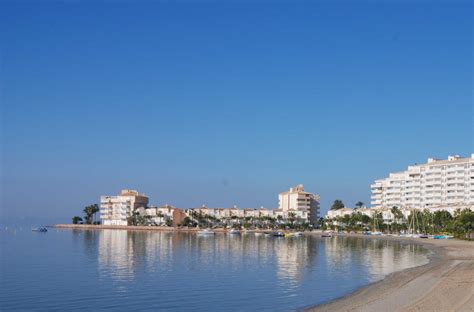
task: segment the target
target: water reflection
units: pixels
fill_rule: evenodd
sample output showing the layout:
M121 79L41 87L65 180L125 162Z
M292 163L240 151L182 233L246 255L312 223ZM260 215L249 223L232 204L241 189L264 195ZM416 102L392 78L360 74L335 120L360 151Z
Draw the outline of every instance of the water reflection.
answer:
M420 246L407 242L373 238L349 237L334 237L326 241L325 248L326 260L328 268L333 272L346 273L350 270L354 270L354 263L360 263L367 273L371 281L378 280L391 273L406 268L426 263L428 262L425 249Z
M330 272L337 274L350 274L353 269L364 270L370 280L377 280L394 271L414 266L428 259L424 258L424 249L413 244L386 240L355 237L337 237L325 239L309 236L297 238L279 238L250 235L235 235L219 234L209 237L186 233L105 230L98 232L84 231L85 247L88 252L98 251L99 272L119 281L133 280L139 270L146 270L147 274L159 273L166 274L177 268L191 272L199 270L217 271L226 270L231 278L238 275L237 271L250 267L259 268L275 266L274 271L281 286L298 287L307 275L314 271L318 264L320 250L324 251L325 268ZM94 245L98 242L98 248Z
M218 234L212 237L207 237L189 233L105 230L95 231L57 230L42 236L32 235L30 231L11 236L8 241L3 240L2 248L9 257L0 257L3 267L8 268L2 277L13 291L0 293L0 301L6 307L17 306L25 310L32 310L31 303L41 302L45 310L66 310L73 305L79 309L119 309L199 311L247 311L251 310L286 311L327 301L348 293L395 270L420 264L426 260L426 251L410 242L399 242L376 238L333 237L325 239L315 236L280 238L253 235L236 235ZM37 288L37 280L45 281ZM90 298L86 303L82 298Z

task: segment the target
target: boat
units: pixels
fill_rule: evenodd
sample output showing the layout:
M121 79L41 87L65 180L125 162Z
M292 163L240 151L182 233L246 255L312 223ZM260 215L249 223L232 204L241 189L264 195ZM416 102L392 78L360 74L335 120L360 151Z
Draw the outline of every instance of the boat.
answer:
M332 234L330 233L322 233L321 237L332 237Z
M295 237L299 237L303 236L303 233L301 232L296 232L292 235Z
M232 229L227 233L230 234L239 235L241 234L240 230L236 229Z
M274 232L272 235L275 237L284 237L285 235L285 233L281 232L277 231L279 232Z
M420 237L418 238L425 238L425 239L430 237L426 234L422 234L418 236Z
M209 229L203 229L205 230L201 230L196 233L199 235L215 235L215 232Z
M377 231L368 232L371 233L368 235L378 236L382 235L382 232Z
M45 228L47 227L40 227L36 228L32 228L32 231L37 232L45 232L49 231Z
M264 235L267 236L271 236L274 235L270 232L264 232Z
M453 237L454 236L446 235L436 235L432 238L437 239L452 239Z
M261 232L254 232L255 237L256 236L260 236L264 234Z

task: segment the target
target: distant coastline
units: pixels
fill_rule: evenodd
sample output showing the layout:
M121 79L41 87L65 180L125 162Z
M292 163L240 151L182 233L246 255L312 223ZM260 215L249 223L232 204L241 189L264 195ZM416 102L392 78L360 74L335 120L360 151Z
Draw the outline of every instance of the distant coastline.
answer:
M202 228L194 227L179 227L157 226L141 226L101 225L75 224L54 224L46 227L58 228L71 229L94 230L106 230L104 229L113 230L126 230L131 231L135 230L144 231L158 231L181 232L197 232L203 229ZM228 232L228 229L220 228L214 228L211 230L217 233L223 233ZM265 233L263 232L282 231L277 229L267 229L263 230L254 230L254 232L258 232ZM320 231L314 231L312 232L320 233ZM284 231L287 232L295 232L293 231Z
M185 232L196 232L200 230L199 228L184 228L161 226L130 226L122 225L124 226L118 225L99 225L77 224L56 224L48 227L59 228L81 229L86 230L103 230L107 229L116 230L135 230L158 231L163 231L178 232L176 231ZM224 229L216 229L213 231L220 232L224 232Z

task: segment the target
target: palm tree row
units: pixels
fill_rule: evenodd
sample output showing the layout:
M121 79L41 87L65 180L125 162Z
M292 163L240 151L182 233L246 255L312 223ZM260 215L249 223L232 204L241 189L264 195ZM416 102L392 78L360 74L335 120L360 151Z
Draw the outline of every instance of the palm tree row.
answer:
M470 235L474 230L474 212L468 209L461 210L459 209L452 215L447 211L443 210L432 212L427 209L423 210L413 210L411 214L406 218L398 207L393 207L391 211L394 217L390 222L385 222L381 212L376 212L370 217L357 211L354 213L340 217L322 219L321 228L324 230L329 229L334 230L353 231L357 232L370 230L375 231L380 231L388 233L397 233L406 232L431 234L446 233L452 234L458 237L463 237Z
M289 213L288 217L285 221L281 215L276 218L266 216L256 217L244 217L232 216L220 218L192 211L189 217L185 218L181 225L181 226L196 227L216 227L246 229L286 229L305 230L310 228L310 225L306 220L298 219L294 213Z

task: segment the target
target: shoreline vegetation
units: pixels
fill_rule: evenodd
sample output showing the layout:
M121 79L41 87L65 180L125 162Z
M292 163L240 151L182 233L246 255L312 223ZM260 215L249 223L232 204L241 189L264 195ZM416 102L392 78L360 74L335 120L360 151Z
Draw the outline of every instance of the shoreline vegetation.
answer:
M444 239L440 240L393 236L368 236L360 234L339 233L338 236L366 237L373 239L409 241L419 244L431 251L428 264L391 273L382 280L363 287L350 294L321 305L309 307L305 310L310 312L355 311L467 311L474 311L474 242L470 241L454 239ZM198 232L200 228L188 228L136 226L119 226L68 224L55 224L54 228L93 230L100 230L107 229L137 231L135 230L182 232ZM304 232L307 235L318 235L324 233L321 231ZM227 229L212 229L217 233L225 233Z

